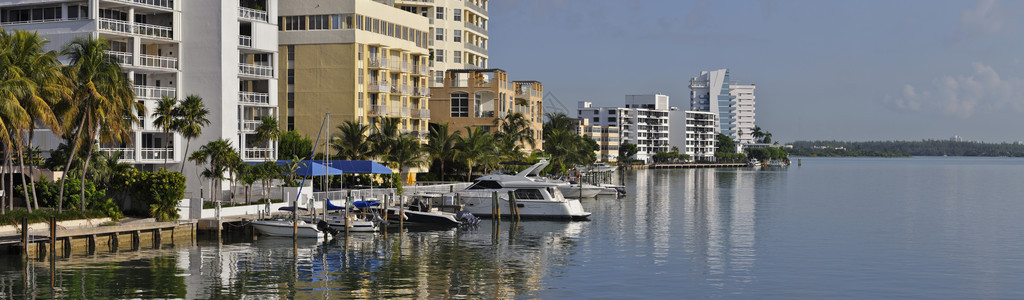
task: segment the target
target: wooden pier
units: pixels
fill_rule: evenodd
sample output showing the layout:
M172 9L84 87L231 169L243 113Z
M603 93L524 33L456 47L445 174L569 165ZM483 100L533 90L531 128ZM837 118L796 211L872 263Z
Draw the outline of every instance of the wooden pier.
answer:
M49 229L45 232L31 232L14 236L0 237L0 249L6 248L8 252L22 252L30 258L46 257L50 250L56 255L65 257L69 256L74 252L83 252L87 254L92 254L98 252L117 252L121 249L128 250L137 250L141 248L159 248L164 244L174 243L176 239L182 239L191 240L195 238L197 226L195 222L182 221L176 222L166 222L142 221L140 222L110 226L103 226L72 229Z

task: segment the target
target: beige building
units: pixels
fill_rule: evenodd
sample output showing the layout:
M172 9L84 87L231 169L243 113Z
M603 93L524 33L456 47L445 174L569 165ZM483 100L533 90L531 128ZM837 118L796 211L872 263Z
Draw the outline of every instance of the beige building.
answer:
M429 20L386 4L372 1L332 1L292 0L280 6L280 17L280 67L284 72L279 83L280 98L287 103L281 106L282 130L294 130L312 138L316 137L325 113L331 113L331 133L337 133L335 128L345 120L355 120L370 125L379 117L400 119L400 131L414 134L425 141L430 113L428 107L429 87Z
M619 155L619 141L620 139L618 126L600 125L596 125L588 118L579 118L577 131L579 135L593 139L600 147L599 150L594 151L598 160L607 162L612 161L616 161Z
M488 13L489 5L488 0L374 0L430 19L429 38L429 50L433 58L430 63L431 71L431 87L442 87L445 70L456 69L475 69L488 67L489 18Z
M449 123L451 130L458 129L464 134L464 127L485 127L493 132L496 122L510 113L519 112L528 120L536 142L534 147L523 145L523 150L543 149L542 131L543 121L543 85L536 81L509 81L506 71L499 69L464 69L462 70L449 70L445 73L443 87L431 88L430 110L434 112L431 122L438 123Z

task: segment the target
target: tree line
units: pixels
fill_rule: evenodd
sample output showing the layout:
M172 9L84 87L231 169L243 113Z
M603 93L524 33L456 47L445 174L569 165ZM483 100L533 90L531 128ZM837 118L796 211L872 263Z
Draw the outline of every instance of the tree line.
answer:
M923 140L921 141L877 141L859 142L837 141L797 141L793 143L792 155L805 156L875 156L890 157L913 156L963 156L1012 157L1024 157L1024 144L971 142L942 140Z

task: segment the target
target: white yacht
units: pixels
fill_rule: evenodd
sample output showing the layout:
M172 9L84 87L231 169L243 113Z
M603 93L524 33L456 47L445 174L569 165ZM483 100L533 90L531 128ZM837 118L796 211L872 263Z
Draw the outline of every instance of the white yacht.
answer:
M604 188L589 184L584 183L580 184L574 183L539 176L539 173L551 163L546 159L541 159L541 161L519 173L520 174L525 174L526 177L536 182L542 182L555 184L557 188L561 191L565 198L577 199L588 198L595 198Z
M466 210L476 216L487 217L492 217L495 211L500 210L500 216L512 216L509 200L509 191L514 194L519 215L524 218L538 218L571 219L575 220L586 219L592 214L584 211L579 199L568 199L560 192L555 183L536 181L526 177L530 172L541 164L547 165L545 160L515 175L505 175L499 174L483 176L479 178L465 190L458 192L457 195ZM494 192L498 192L498 208L494 210L492 196Z
M283 219L275 219L273 220L266 220L252 221L251 223L254 228L262 234L269 236L291 237L295 235L302 238L324 238L324 234L316 225L299 220L297 226L291 220Z

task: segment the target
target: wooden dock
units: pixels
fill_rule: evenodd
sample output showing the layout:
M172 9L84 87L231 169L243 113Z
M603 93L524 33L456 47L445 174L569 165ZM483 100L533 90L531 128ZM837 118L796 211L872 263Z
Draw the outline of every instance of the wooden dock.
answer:
M49 250L59 256L70 256L73 251L79 251L91 254L99 251L116 252L120 249L158 248L165 243L174 243L175 239L194 240L197 227L197 223L188 221L170 222L140 221L127 224L70 229L48 230L44 232L37 232L29 231L27 245L23 244L24 235L0 237L0 248L7 248L9 252L23 252L31 258L46 257ZM51 238L51 233L56 233Z
M731 168L744 167L747 165L743 163L731 163L719 164L697 163L685 163L683 164L653 164L648 167L651 169L671 169L694 168Z

